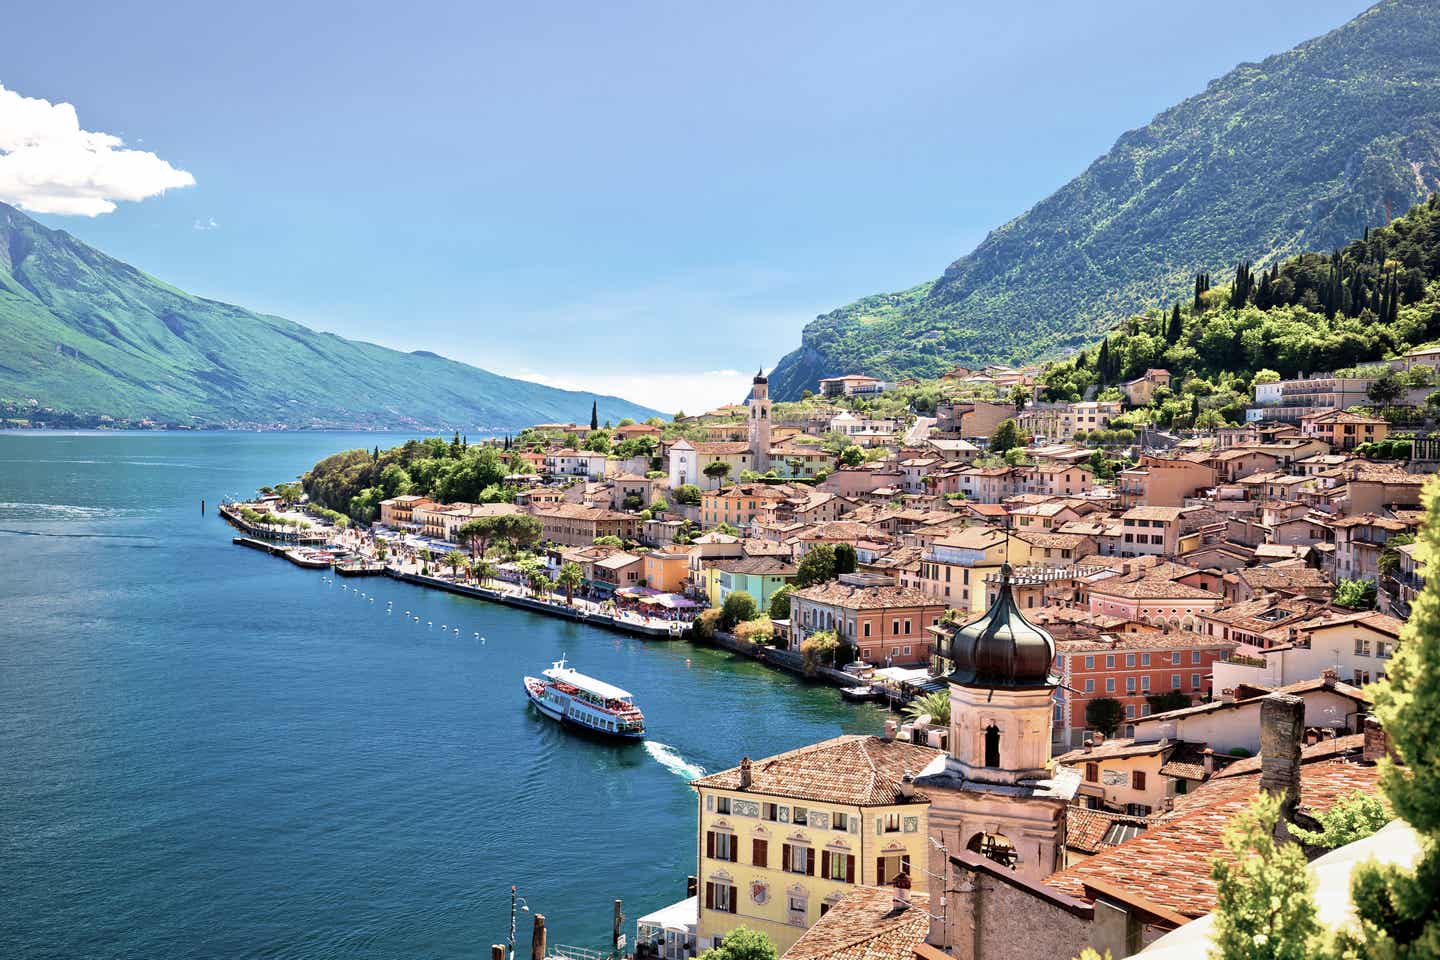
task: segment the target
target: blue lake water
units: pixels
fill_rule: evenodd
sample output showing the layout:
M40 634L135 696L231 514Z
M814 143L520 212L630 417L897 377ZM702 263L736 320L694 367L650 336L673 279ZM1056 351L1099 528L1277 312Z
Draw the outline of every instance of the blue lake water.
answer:
M686 777L844 732L878 731L882 715L751 663L685 643L648 642L377 578L339 583L229 542L233 532L214 515L214 503L296 475L328 452L398 439L345 434L0 434L0 957L478 957L508 934L510 884L547 917L552 943L606 947L613 899L623 898L631 937L634 918L684 896L684 879L695 870L695 801ZM519 681L564 653L581 669L634 691L647 715L650 742L618 746L577 738L527 709Z

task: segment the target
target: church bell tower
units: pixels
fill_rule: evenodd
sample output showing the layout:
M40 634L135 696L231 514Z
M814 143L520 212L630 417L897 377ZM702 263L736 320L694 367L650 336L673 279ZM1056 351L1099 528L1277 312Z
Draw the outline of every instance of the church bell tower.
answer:
M771 428L771 402L768 396L768 379L764 374L762 369L755 375L748 405L748 439L751 456L755 472L765 473L770 466Z
M956 631L942 652L954 666L948 677L951 716L946 754L933 761L915 782L931 799L929 829L932 842L931 887L932 903L956 892L955 857L981 855L1031 881L1040 881L1063 865L1067 807L1079 786L1079 773L1050 764L1054 693L1061 682L1052 672L1056 644L1049 633L1026 620L1013 599L1009 564L1001 567L998 597L984 615ZM932 944L947 935L932 926Z

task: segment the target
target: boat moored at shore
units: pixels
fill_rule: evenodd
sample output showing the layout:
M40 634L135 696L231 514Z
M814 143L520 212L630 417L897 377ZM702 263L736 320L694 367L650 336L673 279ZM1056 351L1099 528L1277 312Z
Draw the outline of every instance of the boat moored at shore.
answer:
M629 692L597 679L582 674L567 665L563 656L539 677L525 676L524 686L528 700L542 713L563 723L599 734L626 739L641 739L645 736L644 718Z

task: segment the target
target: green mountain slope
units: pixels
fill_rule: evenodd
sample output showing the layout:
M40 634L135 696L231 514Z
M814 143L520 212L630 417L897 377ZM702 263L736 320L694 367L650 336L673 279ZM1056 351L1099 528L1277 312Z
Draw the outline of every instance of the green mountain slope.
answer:
M1385 0L1335 31L1257 64L1243 64L1140 129L1123 134L1112 149L1055 194L990 234L973 252L951 264L940 279L901 292L865 298L808 323L800 348L783 358L770 377L772 395L791 400L820 377L855 372L886 376L932 376L956 363L1016 362L1054 355L1095 339L1121 315L1187 294L1196 270L1222 271L1243 256L1266 251L1257 268L1300 251L1333 248L1423 199L1440 185L1440 0Z
M647 418L656 411L617 398L562 390L504 377L427 352L405 353L312 330L288 320L189 295L93 249L63 231L51 230L0 202L0 400L37 401L42 406L75 413L209 425L266 425L485 432L513 429L536 422L588 421L592 402L598 402L600 419Z

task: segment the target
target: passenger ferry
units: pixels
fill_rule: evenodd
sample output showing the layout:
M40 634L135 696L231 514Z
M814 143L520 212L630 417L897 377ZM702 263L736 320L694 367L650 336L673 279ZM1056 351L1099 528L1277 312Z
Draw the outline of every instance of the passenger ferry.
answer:
M531 703L544 714L561 722L600 734L628 739L644 738L644 718L629 692L599 680L586 676L567 666L563 656L539 677L524 677L525 691Z

